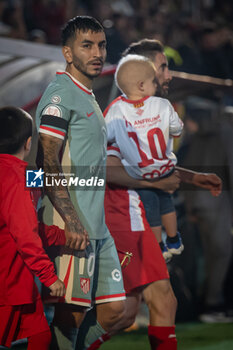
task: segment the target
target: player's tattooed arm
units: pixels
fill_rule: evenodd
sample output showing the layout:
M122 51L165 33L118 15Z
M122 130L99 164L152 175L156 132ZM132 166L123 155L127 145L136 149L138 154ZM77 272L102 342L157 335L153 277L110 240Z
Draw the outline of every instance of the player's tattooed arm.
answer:
M66 237L66 246L75 249L81 250L85 249L88 243L89 239L88 234L84 228L78 217L77 213L74 207L70 198L68 190L66 186L62 186L61 181L56 183L59 185L50 186L45 188L46 193L55 208L61 216L65 223L66 227L65 233ZM61 165L59 159L59 155L63 142L61 139L51 136L43 134L40 134L39 138L38 153L37 161L38 165L44 169L45 173L50 173L57 174L54 179L61 180L62 178L59 174L63 173Z

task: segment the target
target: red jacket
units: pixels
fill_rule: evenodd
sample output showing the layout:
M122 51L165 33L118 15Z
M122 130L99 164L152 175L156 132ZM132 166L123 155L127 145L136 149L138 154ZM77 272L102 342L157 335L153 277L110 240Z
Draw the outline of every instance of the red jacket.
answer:
M47 287L54 283L57 279L54 269L54 265L50 260L43 249L42 242L38 234L38 229L37 216L32 202L30 190L25 188L25 171L27 163L11 155L5 154L0 154L0 305L15 305L31 303L35 301L39 296L38 290L34 280L34 275L38 276L41 282ZM65 244L64 231L52 226L52 230L48 230L48 241L45 240L46 230L43 234L43 241L49 245L60 239L56 244Z

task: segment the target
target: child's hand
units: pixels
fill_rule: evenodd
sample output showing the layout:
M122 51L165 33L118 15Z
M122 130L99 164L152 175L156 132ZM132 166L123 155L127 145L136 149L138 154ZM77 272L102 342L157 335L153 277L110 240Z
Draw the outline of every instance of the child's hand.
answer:
M181 180L180 179L179 172L175 170L170 176L164 178L156 179L156 180L151 182L151 187L160 189L166 192L168 192L172 194L175 190L179 188Z
M65 286L63 282L58 278L53 284L49 286L50 291L51 289L50 295L52 296L56 296L61 297L65 295Z

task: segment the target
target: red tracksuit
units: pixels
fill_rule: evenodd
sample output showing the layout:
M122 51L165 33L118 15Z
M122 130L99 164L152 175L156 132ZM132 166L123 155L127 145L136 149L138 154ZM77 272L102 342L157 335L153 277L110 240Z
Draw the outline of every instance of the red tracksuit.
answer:
M25 171L27 163L14 156L6 154L0 154L0 267L0 318L3 319L4 313L8 306L18 306L27 304L36 305L40 297L37 287L34 281L34 275L38 276L41 282L47 287L54 283L57 279L53 264L46 254L43 248L41 239L38 233L37 215L33 205L30 190L25 188ZM52 230L47 230L49 239L45 240L46 230L43 234L43 242L50 244L65 244L64 231L52 226ZM30 336L33 331L28 328L19 334L11 335L7 342L17 339ZM6 337L4 327L10 326L0 321L0 345L2 340L1 335ZM43 321L42 331L47 327ZM34 333L40 332L40 329L35 329Z

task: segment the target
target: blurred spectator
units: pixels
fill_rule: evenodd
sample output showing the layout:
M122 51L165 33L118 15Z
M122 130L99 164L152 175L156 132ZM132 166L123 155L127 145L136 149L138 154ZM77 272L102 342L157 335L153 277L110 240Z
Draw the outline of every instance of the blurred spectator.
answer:
M136 40L137 38L136 34L134 30L134 23L133 18L128 16L117 13L113 13L111 20L104 20L103 23L105 30L107 42L107 62L115 64L120 60L121 54L128 46L131 42Z
M0 36L9 36L11 31L11 27L5 23L3 21L3 15L4 11L7 6L7 0L0 0Z
M46 43L47 41L47 37L45 32L39 29L36 29L32 30L29 34L29 40L36 43Z
M174 70L181 71L196 74L200 74L201 66L201 57L198 49L193 39L193 35L196 29L192 22L189 21L188 18L183 18L168 26L166 32L166 45L176 50L176 54L170 55L168 51L169 69ZM177 54L180 56L177 58Z
M201 74L213 76L225 79L229 78L233 79L233 32L225 27L218 28L214 25L210 23L211 24L204 26L199 35L200 48L200 52L202 61L201 66Z
M201 98L194 97L188 99L186 105L186 113L185 120L186 134L183 141L183 152L178 153L179 163L186 167L208 172L216 172L222 179L224 188L222 193L219 197L213 198L207 191L184 191L186 207L190 218L195 224L198 229L202 243L205 268L204 304L200 318L203 322L225 322L232 321L233 319L228 315L224 297L224 283L229 266L232 254L232 239L231 230L232 226L233 202L233 127L226 118L220 120L221 116L215 103Z
M22 4L20 0L9 2L2 0L0 0L0 13L2 21L2 22L5 26L5 33L2 34L4 35L16 39L26 39L27 37L27 33L24 19L23 10Z
M32 29L30 30L37 29L43 30L46 34L48 43L58 45L60 44L60 32L61 28L66 21L67 17L68 6L73 3L73 1L63 0L39 0L35 1L29 0L26 2L26 6L25 10L27 14L27 20L28 26ZM72 17L72 13L68 14Z
M105 29L106 36L107 42L107 62L114 64L118 62L121 56L121 54L131 42L137 40L138 34L135 28L135 24L134 11L130 5L128 1L112 1L102 0L98 2L98 7L94 6L94 15L103 25Z

